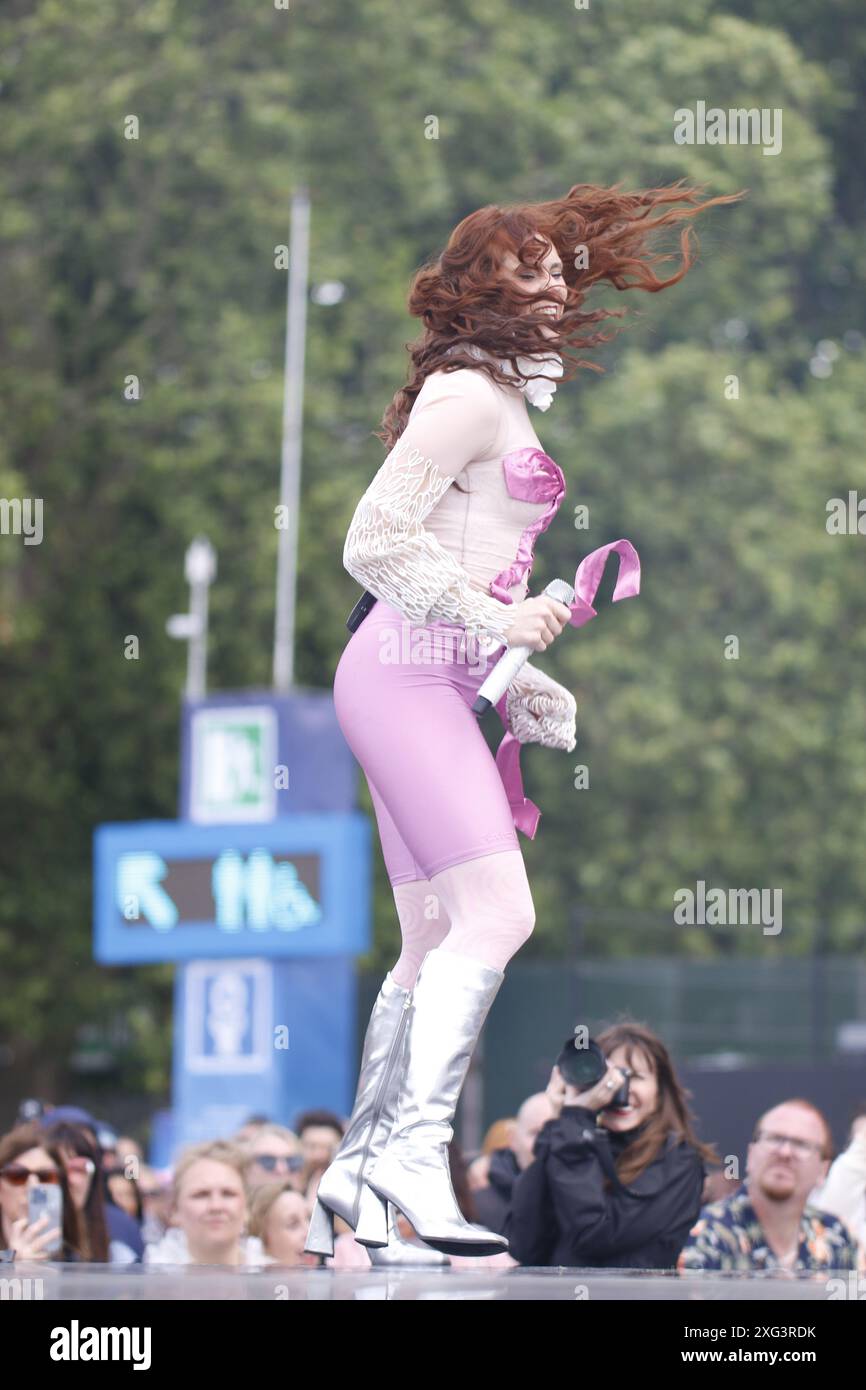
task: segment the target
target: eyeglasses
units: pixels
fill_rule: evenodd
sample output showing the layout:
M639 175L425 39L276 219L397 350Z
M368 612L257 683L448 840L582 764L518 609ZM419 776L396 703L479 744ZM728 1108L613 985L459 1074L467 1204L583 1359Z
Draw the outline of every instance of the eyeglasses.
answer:
M92 1159L82 1156L74 1156L65 1160L65 1166L68 1172L91 1175L95 1172L96 1165Z
M813 1153L822 1154L823 1145L774 1133L766 1133L757 1135L755 1140L765 1143L769 1148L778 1149L785 1145L790 1145L792 1151L800 1157L806 1157Z
M0 1169L0 1176L14 1186L24 1186L32 1174L40 1183L51 1184L60 1184L60 1173L55 1169L46 1169L32 1170L20 1164L12 1164Z
M255 1160L266 1172L274 1172L278 1164L283 1165L291 1172L299 1171L303 1166L304 1161L301 1155L293 1155L289 1156L268 1154L259 1154L255 1156Z

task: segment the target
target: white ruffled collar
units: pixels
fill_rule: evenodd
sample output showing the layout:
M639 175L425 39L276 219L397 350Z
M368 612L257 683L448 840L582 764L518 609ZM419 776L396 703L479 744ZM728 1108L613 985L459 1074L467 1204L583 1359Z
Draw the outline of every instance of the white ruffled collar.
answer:
M454 344L448 351L462 350L497 363L503 373L514 379L514 383L532 405L543 412L549 408L557 388L557 381L537 374L542 371L554 378L561 378L563 370L562 358L554 352L541 356L521 356L516 359L519 370L530 379L524 380L514 376L508 359L500 359L475 344Z

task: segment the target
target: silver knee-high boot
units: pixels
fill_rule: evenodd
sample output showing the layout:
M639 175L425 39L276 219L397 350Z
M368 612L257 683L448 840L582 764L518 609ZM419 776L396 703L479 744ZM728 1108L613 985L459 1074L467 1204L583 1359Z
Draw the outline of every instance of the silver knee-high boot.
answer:
M402 1064L411 991L400 987L388 972L373 1008L364 1041L356 1098L347 1129L335 1157L320 1180L305 1249L309 1253L331 1256L334 1250L334 1213L354 1229L357 1225L364 1176L383 1149L393 1125ZM408 1265L449 1266L445 1255L402 1239L393 1213L382 1240L367 1250L373 1266Z
M458 1206L451 1181L448 1150L457 1103L482 1026L504 978L504 973L476 960L437 947L426 954L416 981L409 1010L403 1075L393 1128L383 1152L367 1175L355 1234L360 1243L380 1246L386 1237L390 1204L402 1211L423 1241L445 1254L489 1255L508 1249L507 1238L466 1221Z

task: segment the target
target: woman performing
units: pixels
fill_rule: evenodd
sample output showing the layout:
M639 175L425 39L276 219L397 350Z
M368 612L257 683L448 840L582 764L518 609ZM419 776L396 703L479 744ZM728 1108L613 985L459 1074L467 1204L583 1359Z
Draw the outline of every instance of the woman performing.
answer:
M507 647L545 651L573 616L570 607L547 596L527 597L535 539L550 523L566 491L562 470L540 447L526 405L548 409L564 364L601 370L579 353L610 336L591 327L621 311L580 309L595 282L655 292L680 281L691 265L688 222L681 230L682 267L668 279L658 279L651 266L670 256L646 252L652 233L740 194L704 200L683 182L630 195L591 185L575 185L562 200L478 210L459 223L440 258L415 275L408 309L425 327L411 351L411 376L385 413L379 436L390 452L355 510L345 544L343 566L377 600L343 649L333 685L338 722L367 778L402 933L402 952L383 982L366 1034L356 1101L340 1149L320 1183L305 1250L332 1255L335 1214L348 1224L375 1264L446 1263L449 1254L488 1255L507 1249L507 1239L466 1221L453 1194L449 1165L452 1120L478 1038L509 961L532 933L535 912L516 830L527 826L471 710L480 684ZM568 752L575 747L575 699L528 660L498 706L514 739ZM429 1249L403 1241L395 1222L400 1211Z

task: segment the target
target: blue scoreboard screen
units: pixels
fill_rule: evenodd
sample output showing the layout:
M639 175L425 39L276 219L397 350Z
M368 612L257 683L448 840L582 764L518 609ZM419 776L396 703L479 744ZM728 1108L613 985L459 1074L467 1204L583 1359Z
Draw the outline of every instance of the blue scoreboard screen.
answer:
M227 956L269 956L359 954L370 946L370 827L366 817L356 812L297 815L258 825L202 825L165 821L99 826L94 837L95 957L104 963L134 963Z

